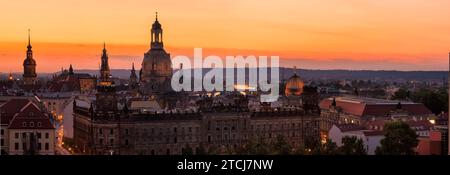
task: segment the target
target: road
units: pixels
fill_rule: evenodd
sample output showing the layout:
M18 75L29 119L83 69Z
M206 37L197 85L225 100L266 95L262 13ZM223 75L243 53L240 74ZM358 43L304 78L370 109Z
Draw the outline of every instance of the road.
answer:
M59 155L72 155L69 151L64 148L60 146L55 145L56 154Z

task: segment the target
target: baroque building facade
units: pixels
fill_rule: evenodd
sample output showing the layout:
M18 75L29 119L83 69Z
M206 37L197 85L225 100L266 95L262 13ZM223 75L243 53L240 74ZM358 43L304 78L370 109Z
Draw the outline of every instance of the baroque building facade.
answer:
M263 111L253 112L237 107L218 107L211 111L184 113L143 113L126 109L105 115L92 108L85 108L74 105L74 138L77 151L86 154L114 154L137 155L181 155L186 148L191 148L194 154L198 154L204 150L209 150L213 148L219 148L231 149L240 147L252 139L263 139L268 142L273 141L279 136L283 136L292 146L303 146L307 138L319 138L319 116L315 114L308 114L301 110L277 111Z
M89 101L83 101L75 100L73 104L73 122L75 151L82 154L114 154L137 155L180 155L190 149L195 154L200 154L212 149L221 150L236 149L254 139L262 139L268 142L273 141L279 136L283 136L291 145L300 147L305 145L307 141L315 140L319 141L320 135L319 131L320 113L318 109L318 99L303 89L303 83L300 78L294 77L289 86L291 90L297 90L290 99L289 106L295 107L269 107L258 110L250 109L249 98L258 98L236 92L224 93L219 96L196 95L185 92L172 92L170 85L172 70L170 56L164 49L161 25L157 17L151 29L151 48L144 56L139 76L139 80L137 84L133 66L130 78L130 85L139 85L140 97L123 96L118 93L115 84L110 78L107 53L105 47L103 50L99 82L97 83L95 100Z

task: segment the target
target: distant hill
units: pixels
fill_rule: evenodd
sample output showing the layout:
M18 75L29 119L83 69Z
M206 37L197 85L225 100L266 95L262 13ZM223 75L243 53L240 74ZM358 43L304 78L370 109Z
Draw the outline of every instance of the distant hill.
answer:
M441 81L444 79L448 79L448 71L384 71L362 70L312 70L300 69L296 71L291 68L280 68L280 76L284 76L284 79L287 79L295 73L295 72L304 79L308 80L315 79L332 79L345 80L364 79L379 80L402 81L409 81L413 80L420 81ZM130 73L130 69L112 69L111 74L115 77L123 79L128 79ZM98 75L98 70L75 70L76 73L87 73L93 75ZM51 77L52 73L46 73L44 74L39 74L40 77ZM6 78L8 74L4 73L1 73L0 76L2 79ZM203 68L203 74L207 73L211 69L207 68ZM21 77L21 73L14 73L13 75L16 77ZM140 70L136 70L138 75Z

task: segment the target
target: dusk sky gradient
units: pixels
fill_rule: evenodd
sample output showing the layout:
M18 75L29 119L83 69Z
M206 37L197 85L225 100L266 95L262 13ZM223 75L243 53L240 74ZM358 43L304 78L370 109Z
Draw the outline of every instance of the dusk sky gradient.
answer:
M250 0L192 0L188 1L172 0L131 0L127 1L113 0L20 0L14 1L0 0L0 72L22 72L22 62L25 57L27 41L27 29L31 29L32 44L38 72L54 72L73 63L75 69L97 69L103 44L106 43L112 69L129 69L133 61L139 70L144 54L149 49L150 29L157 10L164 32L164 43L167 51L173 57L177 55L192 55L194 47L204 48L204 56L211 54L222 56L229 55L280 55L282 66L309 69L342 69L403 70L449 70L448 53L450 49L450 0L444 0L292 0L272 0L268 1Z

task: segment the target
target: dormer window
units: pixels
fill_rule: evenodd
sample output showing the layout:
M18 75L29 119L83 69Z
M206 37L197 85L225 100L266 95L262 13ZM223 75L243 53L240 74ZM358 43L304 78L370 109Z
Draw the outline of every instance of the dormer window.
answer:
M23 122L22 125L24 127L26 127L26 122Z
M34 122L30 122L30 127L34 127Z
M37 127L41 127L42 126L41 122L38 122L37 125Z

